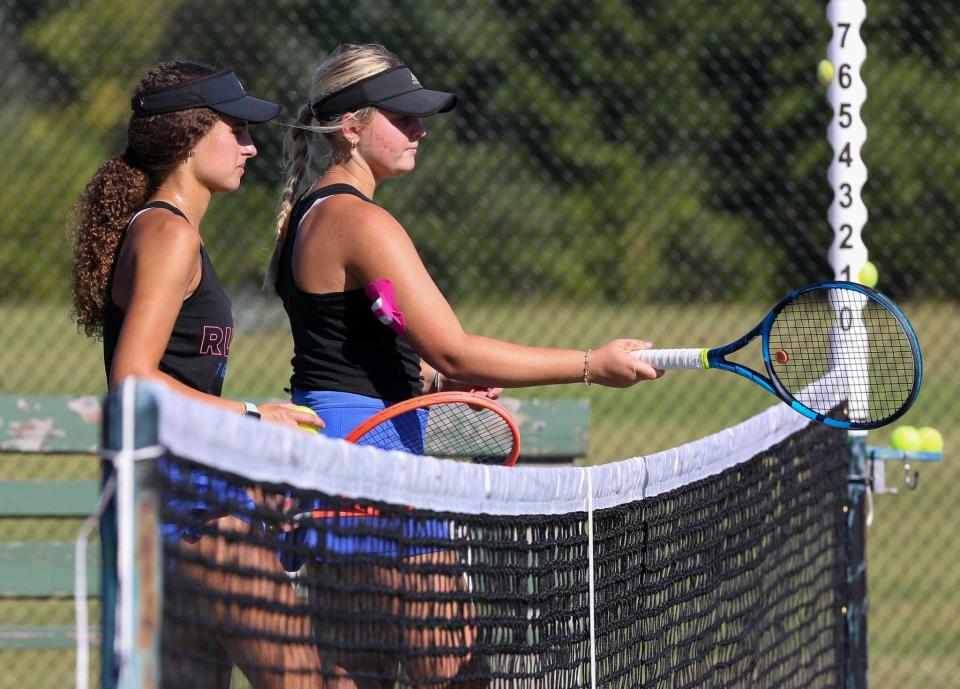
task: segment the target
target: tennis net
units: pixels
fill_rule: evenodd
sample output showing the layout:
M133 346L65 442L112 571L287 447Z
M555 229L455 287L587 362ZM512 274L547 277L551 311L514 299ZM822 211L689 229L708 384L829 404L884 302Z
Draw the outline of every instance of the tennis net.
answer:
M480 466L358 447L225 414L156 387L128 382L110 403L107 427L117 449L118 582L114 665L122 674L159 672L162 687L222 686L236 665L254 687L530 687L838 687L844 682L844 532L848 450L844 433L808 422L782 404L713 436L664 452L586 468L541 468Z

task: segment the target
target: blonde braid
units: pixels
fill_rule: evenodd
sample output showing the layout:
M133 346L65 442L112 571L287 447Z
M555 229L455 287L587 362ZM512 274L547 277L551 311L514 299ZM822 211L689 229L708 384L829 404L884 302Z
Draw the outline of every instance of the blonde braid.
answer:
M276 240L276 245L269 263L263 288L267 289L275 284L279 265L279 259L294 204L309 167L310 157L310 147L313 131L309 126L313 116L309 102L301 107L295 122L288 131L285 142L285 154L288 176L280 195L274 231Z
M296 122L290 123L285 143L288 177L280 195L274 231L277 243L269 263L264 283L264 289L274 288L279 268L279 260L294 204L310 165L312 134L320 134L324 136L322 164L317 165L321 174L332 166L347 163L352 157L351 146L343 135L344 122L342 114L333 115L321 122L314 123L311 106L308 102L300 108ZM342 44L328 56L316 70L311 91L310 102L372 75L402 64L398 57L376 44L359 45ZM354 112L350 127L363 127L371 122L376 111L375 107L369 106Z

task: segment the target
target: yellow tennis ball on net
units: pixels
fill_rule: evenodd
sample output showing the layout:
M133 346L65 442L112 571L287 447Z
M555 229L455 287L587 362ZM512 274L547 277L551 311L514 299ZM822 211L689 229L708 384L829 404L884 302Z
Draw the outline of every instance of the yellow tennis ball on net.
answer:
M920 437L920 450L924 452L943 452L943 438L940 432L936 429L932 427L922 427L917 430Z
M293 409L315 416L318 416L316 412L309 407L301 405L292 405ZM298 423L299 428L307 432L315 434L319 434L320 431L316 427L302 423Z
M858 281L861 284L871 288L875 287L878 281L878 272L876 266L869 260L864 263L859 272Z
M830 60L824 59L818 63L817 70L817 75L818 79L823 86L827 86L833 79L835 75L834 67Z
M891 436L891 444L894 449L906 451L916 451L920 449L921 443L921 435L915 427L908 425L902 425L895 428Z

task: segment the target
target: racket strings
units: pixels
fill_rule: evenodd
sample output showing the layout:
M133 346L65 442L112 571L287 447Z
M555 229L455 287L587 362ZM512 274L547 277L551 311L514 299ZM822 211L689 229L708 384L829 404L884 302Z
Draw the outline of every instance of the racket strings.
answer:
M916 384L916 354L911 337L897 317L882 304L858 291L846 289L829 288L805 293L782 309L772 324L769 341L773 374L792 396L799 397L804 388L827 378L831 389L818 406L816 400L808 406L816 412L835 419L840 412L854 421L877 422L895 415L910 398ZM834 402L839 399L847 400L849 406L837 409Z
M373 446L383 449L395 449L413 453L487 464L502 464L513 454L515 439L511 426L500 414L484 407L474 407L468 404L455 402L438 404L405 412L376 426L356 440L356 444Z

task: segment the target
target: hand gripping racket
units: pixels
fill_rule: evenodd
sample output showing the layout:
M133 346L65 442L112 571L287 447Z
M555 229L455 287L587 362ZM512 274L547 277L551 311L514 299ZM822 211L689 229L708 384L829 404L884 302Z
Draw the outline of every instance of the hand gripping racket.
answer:
M916 336L908 320L894 303L877 291L852 282L831 281L814 284L793 291L775 305L760 323L738 340L713 349L684 349L638 350L630 353L659 369L719 369L742 375L778 397L804 416L834 427L846 429L873 429L892 422L909 409L918 396L922 377L922 359ZM744 365L726 360L727 356L741 350L759 336L766 376Z
M499 404L487 398L464 392L441 392L416 397L390 406L359 425L346 436L345 440L356 444L390 450L399 450L416 454L470 461L477 463L512 466L516 461L520 450L520 434L516 423L507 410Z

